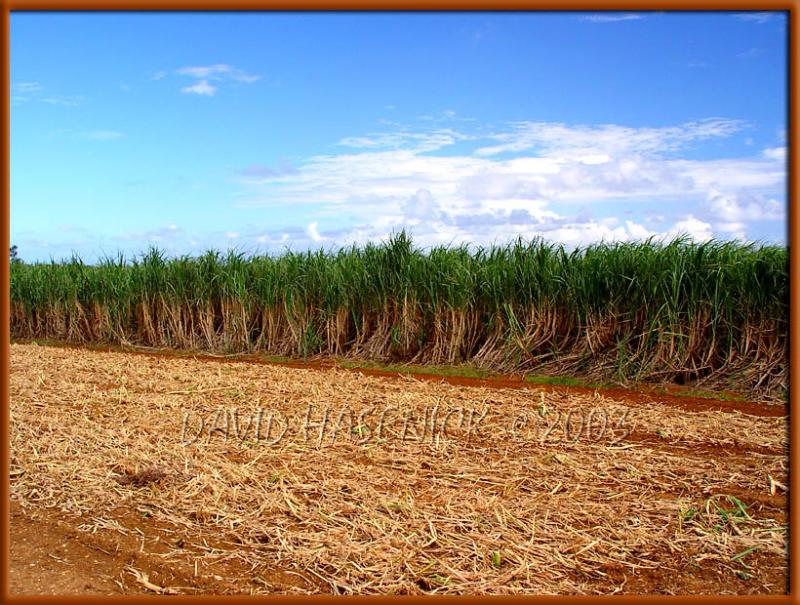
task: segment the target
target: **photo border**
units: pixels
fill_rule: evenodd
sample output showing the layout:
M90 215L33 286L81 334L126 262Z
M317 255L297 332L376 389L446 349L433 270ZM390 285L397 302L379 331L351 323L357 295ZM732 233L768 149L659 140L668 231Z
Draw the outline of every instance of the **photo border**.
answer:
M800 465L800 420L796 415L797 398L800 391L800 372L791 371L792 353L800 350L800 330L790 328L800 325L800 247L789 245L800 232L798 172L798 73L799 48L797 38L800 0L767 0L758 2L742 0L604 0L494 0L153 0L2 0L2 109L3 117L2 176L2 247L10 247L10 11L421 11L693 11L788 11L787 104L788 151L787 156L787 242L790 252L789 431L789 595L725 596L564 596L464 597L442 596L357 596L344 598L373 603L399 599L416 601L443 600L510 602L529 600L539 603L575 603L592 602L634 603L674 602L719 604L745 600L754 603L800 603L798 515L800 508L796 470ZM223 598L229 602L249 602L266 597L234 596L182 596L160 597L156 595L101 596L10 596L8 592L10 487L9 414L10 300L9 258L0 254L0 277L2 281L2 333L0 347L2 370L0 418L2 441L0 448L1 493L0 498L0 581L2 602L23 603L89 603L122 600L133 603L152 603L154 598L168 598L169 603L197 603ZM331 595L277 596L282 602L337 601L343 598Z

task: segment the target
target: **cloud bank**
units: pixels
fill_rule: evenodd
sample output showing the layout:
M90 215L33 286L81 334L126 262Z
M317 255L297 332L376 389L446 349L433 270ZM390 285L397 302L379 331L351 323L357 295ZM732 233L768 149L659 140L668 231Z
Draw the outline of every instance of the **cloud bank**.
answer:
M717 117L657 127L524 121L495 126L453 119L452 123L423 122L427 127L394 125L387 130L344 137L334 144L330 153L260 164L256 159L229 173L233 186L229 209L216 232L197 232L186 226L170 224L118 235L104 234L48 247L55 255L92 242L103 250L137 253L154 244L171 254L197 253L209 248L270 252L336 247L383 240L403 228L412 234L417 245L506 243L517 238L540 237L572 247L593 243L687 236L702 242L711 238L753 240L761 233L784 233L787 155L785 146L758 147L747 143L749 125L741 121ZM115 131L95 131L96 139L116 139ZM737 140L747 155L731 154Z
M251 207L288 205L309 218L299 235L299 247L324 241L341 245L386 237L392 232L405 227L424 245L455 242L492 243L516 238L540 236L571 245L581 245L600 240L621 241L686 234L700 241L714 237L747 239L754 223L785 221L784 192L786 182L785 147L767 148L750 157L697 159L697 152L705 143L739 137L748 125L740 120L711 118L674 125L657 127L632 127L614 124L592 125L521 121L479 134L447 128L418 129L404 128L362 136L347 137L338 142L343 152L312 157L290 171L240 171L236 178L242 187L237 205ZM252 236L263 242L283 242L281 230L265 231L253 227Z

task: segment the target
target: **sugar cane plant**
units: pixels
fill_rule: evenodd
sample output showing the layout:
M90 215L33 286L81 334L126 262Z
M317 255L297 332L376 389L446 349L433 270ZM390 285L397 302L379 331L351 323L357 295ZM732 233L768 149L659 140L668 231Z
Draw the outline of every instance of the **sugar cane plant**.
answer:
M716 241L696 243L681 237L670 242L602 243L572 250L539 239L518 241L504 246L415 248L404 231L384 243L339 249L252 256L211 251L200 256L169 258L155 248L132 260L120 256L89 265L75 257L63 262L11 264L11 324L13 337L56 339L79 343L96 342L292 356L330 355L382 361L448 364L467 362L494 371L566 373L618 380L660 380L678 382L726 380L733 385L767 391L785 388L787 377L788 321L788 250L782 246Z

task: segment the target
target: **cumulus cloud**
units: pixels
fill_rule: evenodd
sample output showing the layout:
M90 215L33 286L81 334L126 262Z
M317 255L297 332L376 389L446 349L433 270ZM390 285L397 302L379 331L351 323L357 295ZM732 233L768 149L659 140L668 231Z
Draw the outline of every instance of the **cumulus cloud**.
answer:
M715 224L715 229L727 238L734 239L742 241L746 241L746 224L742 222L724 222Z
M419 189L401 205L402 216L415 222L430 220L437 220L441 218L442 211L438 204L433 198L429 190L425 189Z
M313 222L308 225L306 232L309 238L314 242L322 242L325 238L321 236L318 230L318 222Z
M670 239L682 236L688 236L696 241L707 241L713 238L714 235L710 224L699 219L690 214L681 220L676 222L664 235L664 239Z
M239 205L252 207L290 204L302 213L337 224L346 218L356 227L326 229L324 238L340 243L378 239L399 228L410 228L419 241L428 244L462 241L485 243L538 235L572 244L603 240L627 240L684 233L703 240L716 234L741 237L751 222L786 220L780 199L787 179L779 147L754 156L718 159L685 159L680 155L707 140L734 136L747 125L737 120L713 118L673 126L638 128L616 125L573 125L557 123L525 122L478 134L445 129L415 130L398 126L394 131L341 139L342 153L312 156L289 171L250 167L239 172L238 179L242 186ZM640 212L621 222L618 204L633 208L646 203L658 205L657 221ZM322 238L315 221L298 235L311 245ZM683 214L665 217L663 212L673 204L684 204ZM459 143L470 142L475 151L465 151Z
M784 220L784 207L776 199L767 199L763 196L755 193L742 192L738 194L725 193L712 189L708 193L708 203L714 216L727 224L743 225L743 221L766 220Z
M787 149L784 145L783 147L768 148L763 151L763 157L780 162L785 162L787 157Z

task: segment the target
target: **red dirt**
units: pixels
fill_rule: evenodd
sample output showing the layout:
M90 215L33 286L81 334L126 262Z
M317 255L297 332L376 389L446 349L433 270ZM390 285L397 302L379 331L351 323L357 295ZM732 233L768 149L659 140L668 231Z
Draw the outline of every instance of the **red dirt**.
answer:
M357 368L341 366L334 361L315 359L307 361L273 361L256 354L218 355L207 353L170 349L144 349L140 347L109 345L83 345L59 342L55 343L47 341L46 345L64 348L86 349L104 352L124 352L128 354L156 357L175 357L222 363L243 363L304 369L323 370L334 369L391 379L412 376L415 380L438 382L454 385L496 388L529 389L589 396L597 391L604 396L629 403L658 403L692 411L734 411L761 417L779 417L788 415L789 409L788 403L778 404L740 400L723 400L682 394L683 389L675 385L668 386L666 394L653 387L641 384L635 389L617 387L605 388L543 384L524 380L522 376L505 375L486 378L454 376L389 370L373 368ZM17 340L21 344L35 341ZM728 391L721 395L732 395Z
M111 535L78 531L76 517L47 508L25 509L12 499L10 507L10 526L9 595L94 595L153 594L157 592L138 581L130 568L144 573L155 587L168 588L179 587L181 593L224 594L247 594L247 585L223 580L219 573L249 577L250 584L263 592L266 587L281 593L289 586L306 587L302 579L276 569L266 573L261 569L257 577L232 561L217 565L218 574L196 573L194 569L184 563L159 561L157 555L171 549L175 545L159 544L165 528L181 536L176 540L188 543L197 538L182 534L179 528L132 515L121 510L113 519L136 529L142 534L124 536L118 533ZM142 551L143 543L147 544L146 552Z
M100 595L121 594L121 587L114 583L128 562L118 554L84 544L75 530L59 524L56 514L49 511L25 511L12 500L10 514L9 593L13 595L40 595L49 594L72 595ZM131 592L142 592L132 588Z
M217 576L196 576L186 565L162 563L152 555L139 552L139 538L85 533L76 530L75 518L50 509L25 510L12 500L10 510L9 594L16 596L49 595L96 595L155 594L140 583L129 570L133 568L146 574L153 585L166 588L179 587L181 592L211 595L242 594L247 588L244 582L233 584ZM715 569L695 565L689 556L683 555L682 574L654 570L632 577L626 587L628 594L674 594L679 593L712 594L734 585L740 594L755 593L764 588L738 578L722 577ZM266 575L262 569L258 577L248 574L246 569L240 569L241 578L249 577L251 585L262 590L268 586L279 592L288 585L306 588L298 577L277 570ZM766 576L773 592L788 592L780 560L755 553L752 562L762 569L774 569ZM158 533L158 524L137 518L136 525L149 539ZM618 582L626 570L621 567L604 570L611 583ZM148 551L155 552L151 541Z

